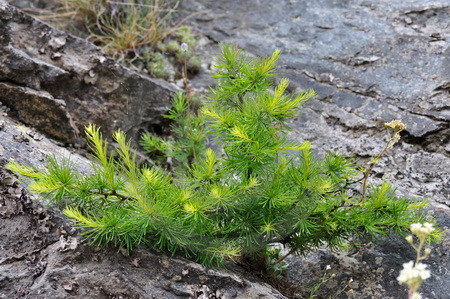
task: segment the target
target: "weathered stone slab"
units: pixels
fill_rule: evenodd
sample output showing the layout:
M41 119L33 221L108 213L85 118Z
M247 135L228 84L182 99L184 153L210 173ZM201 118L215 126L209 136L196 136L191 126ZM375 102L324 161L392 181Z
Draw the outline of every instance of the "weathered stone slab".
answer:
M174 88L166 82L148 77L129 70L116 63L97 47L86 41L58 30L22 12L4 1L0 0L0 75L0 101L11 109L10 114L25 123L31 125L45 133L66 143L78 146L83 144L83 127L90 123L100 126L105 135L109 137L115 130L120 129L127 133L134 140L143 131L161 131L161 114L168 109Z

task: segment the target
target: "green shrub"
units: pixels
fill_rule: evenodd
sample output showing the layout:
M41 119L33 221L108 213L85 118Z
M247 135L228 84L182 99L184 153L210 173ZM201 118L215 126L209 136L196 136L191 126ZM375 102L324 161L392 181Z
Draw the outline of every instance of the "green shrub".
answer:
M141 144L144 149L159 166L164 166L169 160L174 168L182 168L183 172L190 165L205 153L206 147L205 143L207 139L204 126L204 117L198 113L196 104L193 99L189 100L181 93L177 93L172 102L172 107L165 117L173 121L172 130L172 135L168 138L159 138L147 133L143 134L141 140Z
M426 204L397 196L389 183L369 187L364 197L353 190L362 174L351 160L335 153L318 158L314 155L309 142L298 143L287 138L285 133L289 128L288 119L299 114L297 108L314 95L312 90L293 95L285 93L290 81L283 79L275 86L275 65L280 55L276 50L271 57L250 60L234 46L224 45L216 66L216 85L208 95L208 101L200 107L179 93L167 117L173 119L174 138L162 139L146 134L141 141L144 147L159 159L161 166L138 165L123 132L117 131L113 138L118 145L114 153L107 153L107 144L96 126L87 126L86 131L94 160L92 173L81 174L68 162L51 159L46 169L41 170L15 163L8 164L8 169L32 179L30 189L44 195L52 202L64 206L64 213L84 229L82 234L94 244L124 247L130 250L140 244L172 253L181 253L208 265L218 265L226 258L241 261L265 261L273 265L282 262L283 258L273 261L276 255L270 245L278 242L288 247L291 253L303 253L327 244L332 249L338 248L350 238L356 236L374 237L407 231L411 223L423 221L418 209ZM214 150L206 145L207 137L214 138ZM169 174L163 167L170 163L173 173Z

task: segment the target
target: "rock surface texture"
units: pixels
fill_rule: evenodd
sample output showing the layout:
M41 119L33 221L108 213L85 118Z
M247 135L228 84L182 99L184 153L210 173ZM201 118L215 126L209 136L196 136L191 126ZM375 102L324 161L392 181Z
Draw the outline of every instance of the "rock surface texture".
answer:
M311 1L290 0L274 1L267 0L251 1L205 1L185 0L185 8L202 13L195 17L192 24L214 43L223 42L236 43L247 52L259 56L270 55L274 49L280 49L282 53L279 72L280 76L290 78L292 89L314 89L318 95L305 106L302 115L291 123L295 130L292 137L311 141L319 153L332 150L350 154L366 159L379 153L385 144L384 122L400 118L408 127L403 142L388 153L380 162L375 170L379 177L383 176L395 181L400 192L409 196L427 197L436 203L450 204L450 26L450 1L335 1L331 0Z
M0 298L173 298L285 298L279 292L236 267L235 272L211 270L196 263L138 249L129 256L118 253L115 249L101 250L82 244L76 231L67 224L59 212L48 210L35 202L22 185L2 167L11 157L17 161L34 165L42 165L47 155L51 153L67 157L70 153L65 149L57 146L44 137L4 116L0 116ZM71 158L81 170L89 171L89 161L73 153Z
M259 56L268 56L277 48L282 51L280 76L290 78L292 90L313 88L319 95L305 105L301 117L292 121L291 137L300 140L310 140L319 155L329 150L356 156L364 164L381 151L387 142L384 123L396 119L401 120L409 126L400 143L395 145L378 163L371 178L373 183L385 179L391 181L403 196L428 198L433 206L432 211L448 235L450 194L450 1L380 1L362 0L340 1L329 0L311 1L302 0L214 1L185 0L185 10L204 12L192 18L191 25L211 40L201 50L205 56L213 57L218 42L236 43L248 53ZM352 277L354 281L349 286L355 290L353 298L405 298L405 289L399 286L396 279L403 264L414 257L414 252L407 243L400 239L391 239L376 247L368 244L353 254L333 254L324 250L303 259L293 258L286 279L296 285L313 286L319 282L327 264L333 265L332 272L338 275L321 289L321 297L335 296L337 291ZM446 271L450 266L448 237L443 244L435 248L433 259L429 260L433 275L421 290L426 298L449 298L450 276ZM192 82L198 87L204 87L207 70ZM341 293L338 297L352 296Z
M22 12L4 1L0 0L0 102L10 109L10 115L67 144L78 146L84 143L83 127L90 123L98 124L108 138L115 130L120 129L127 133L129 137L136 137L144 130L160 132L161 128L161 114L167 111L174 88L163 81L147 77L124 68L106 56L99 48L84 40L58 30Z

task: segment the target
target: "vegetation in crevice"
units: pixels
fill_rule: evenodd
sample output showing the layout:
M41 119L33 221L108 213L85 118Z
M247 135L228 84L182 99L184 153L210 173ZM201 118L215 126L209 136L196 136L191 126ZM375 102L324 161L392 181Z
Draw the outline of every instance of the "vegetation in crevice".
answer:
M162 139L148 134L142 138L141 144L155 159L156 165L139 165L123 132L117 130L113 139L118 145L113 153L107 152L107 141L103 139L99 128L91 125L85 129L93 155L92 173L81 174L67 161L50 160L45 170L12 162L7 168L32 180L30 189L45 196L51 202L62 206L65 214L84 230L83 235L93 244L104 246L109 244L130 250L141 244L173 254L179 253L210 266L222 264L224 260L263 266L274 271L282 270L282 264L286 256L293 253L302 254L325 245L334 250L345 245L350 238L362 236L376 240L378 236L405 233L412 223L425 221L420 209L426 206L425 202L396 196L394 188L387 182L371 186L364 179L363 196L350 188L362 183L360 177L367 177L351 160L332 152L321 158L316 157L309 142L297 142L286 137L286 131L290 130L288 120L299 113L298 108L315 93L309 90L296 94L286 94L290 80L282 79L275 85L276 64L281 52L275 51L270 57L249 59L234 45L223 45L221 54L216 63L216 86L211 89L203 105L182 94L177 94L167 117L174 120L173 138ZM277 243L289 248L283 256L270 246ZM214 149L208 146L208 138L214 139Z
M148 73L153 76L173 81L181 78L181 69L185 61L189 73L195 73L199 70L201 62L199 57L194 54L197 41L190 28L186 26L182 26L183 20L175 20L180 1L150 0L130 0L108 1L82 0L64 0L51 11L41 10L27 10L41 18L54 24L59 27L86 38L101 47L116 60L132 68ZM189 51L181 51L181 44L187 44Z

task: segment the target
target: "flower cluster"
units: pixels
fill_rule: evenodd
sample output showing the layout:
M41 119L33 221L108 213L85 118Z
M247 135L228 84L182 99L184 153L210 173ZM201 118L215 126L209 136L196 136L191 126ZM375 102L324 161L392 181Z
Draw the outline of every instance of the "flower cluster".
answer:
M385 123L385 127L389 129L390 128L393 130L394 134L391 139L395 143L399 141L400 139L400 135L399 133L407 128L407 126L399 120L393 120L393 121Z
M430 277L430 271L426 269L426 265L419 262L428 257L431 251L430 247L423 250L423 247L427 238L431 235L434 230L433 224L429 223L415 223L410 226L411 231L418 239L420 243L416 246L414 243L414 239L411 235L405 238L411 245L417 253L417 257L415 261L411 261L403 264L403 268L400 273L397 279L401 284L406 284L409 288L409 299L418 299L422 296L417 292L420 286L424 280Z
M416 235L419 239L424 238L425 238L431 234L434 229L432 224L430 223L422 223L424 224L418 223L413 223L410 228L412 233Z
M414 261L412 261L403 264L403 268L400 273L397 279L400 283L408 285L412 290L416 291L424 280L430 277L430 271L426 269L426 264L420 263L414 264Z
M407 127L406 125L399 120L394 120L392 121L384 124L388 128L392 128L395 133L400 132L406 129Z
M410 297L410 299L422 299L422 296L418 293L413 293Z

